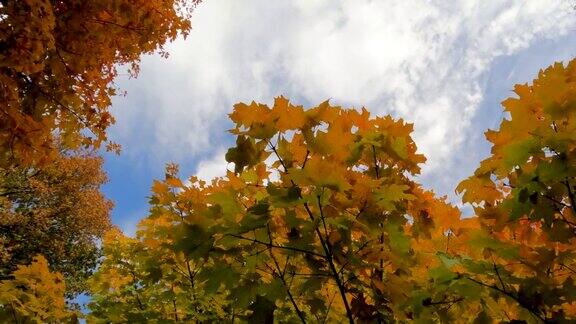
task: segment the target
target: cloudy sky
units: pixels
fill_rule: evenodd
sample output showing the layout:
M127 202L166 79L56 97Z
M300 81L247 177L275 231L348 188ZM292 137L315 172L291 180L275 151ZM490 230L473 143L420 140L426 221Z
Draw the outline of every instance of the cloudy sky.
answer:
M232 126L226 117L234 103L253 101L272 103L275 96L284 95L297 105L312 106L330 98L332 103L356 108L365 107L375 114L389 114L416 124L414 136L419 150L429 158L418 181L458 204L454 189L457 183L468 175L490 151L482 133L489 128L496 129L504 115L499 103L510 95L515 83L530 82L540 69L556 61L566 61L576 55L576 13L573 0L470 1L298 0L291 1L249 0L207 0L195 10L192 34L168 46L171 57L147 56L142 59L140 76L136 79L120 78L117 84L129 94L114 100L113 111L118 121L110 131L111 138L124 147L121 156L106 155L106 168L110 178L104 192L116 202L113 221L129 233L133 232L137 221L147 214L147 199L153 179L163 177L165 162L180 163L183 176L197 174L207 179L225 173L224 152L234 139L225 131Z

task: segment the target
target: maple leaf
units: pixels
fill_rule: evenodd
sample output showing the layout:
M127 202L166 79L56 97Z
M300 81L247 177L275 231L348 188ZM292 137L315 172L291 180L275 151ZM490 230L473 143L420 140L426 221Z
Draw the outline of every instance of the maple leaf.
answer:
M475 203L475 210L483 231L471 235L469 243L475 257L465 262L465 267L470 274L469 280L491 293L496 293L509 299L508 305L494 305L499 308L513 309L515 314L507 317L517 319L536 318L541 321L573 321L574 317L570 313L570 303L565 304L560 300L572 300L571 294L563 284L565 278L562 269L572 268L576 225L574 221L575 202L574 193L576 139L573 135L576 97L575 85L576 61L572 60L567 66L557 63L540 71L537 78L530 84L516 85L514 90L518 97L505 99L502 104L512 118L502 121L499 130L486 132L486 137L492 144L492 155L483 161L473 176L460 183L456 191L464 193L462 201ZM482 311L478 317L495 316ZM566 275L572 280L573 272ZM559 251L566 253L559 257Z

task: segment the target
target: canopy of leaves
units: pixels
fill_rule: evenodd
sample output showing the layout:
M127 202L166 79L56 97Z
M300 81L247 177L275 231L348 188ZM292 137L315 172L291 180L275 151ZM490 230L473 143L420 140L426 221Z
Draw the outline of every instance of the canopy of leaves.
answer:
M483 227L483 234L470 242L471 246L480 250L482 259L472 262L467 261L468 269L474 276L471 280L478 282L497 296L500 311L512 318L530 318L546 322L570 322L576 320L576 297L573 284L576 277L576 207L574 190L576 173L576 60L572 60L567 66L557 63L540 72L532 85L517 85L514 90L519 97L506 99L503 103L504 108L510 115L510 119L502 121L499 130L486 132L486 137L492 144L492 155L483 161L472 177L465 180L458 186L457 191L462 192L464 202L474 203L476 213ZM506 304L501 300L521 306L518 311L502 308Z
M241 320L251 322L330 322L343 320L369 322L413 319L429 294L429 268L441 263L435 252L437 246L459 246L468 231L466 222L459 223L459 211L422 189L412 180L423 160L410 136L412 125L386 117L371 117L367 110L343 109L326 102L306 110L279 96L271 107L257 103L235 105L231 118L236 125L232 131L237 137L236 145L225 156L234 166L234 171L209 183L193 177L184 182L178 178L176 166L168 166L165 180L153 183L150 215L140 223L136 238L131 239L114 232L104 241L104 262L90 283L94 301L90 306L93 318L106 321L147 320Z
M106 234L103 241L105 257L97 272L89 281L92 298L90 305L91 313L87 319L96 322L156 322L179 321L189 322L193 319L203 322L221 322L227 318L223 308L223 299L217 292L205 293L197 283L198 267L203 263L191 261L184 253L173 248L174 234L166 219L156 221L154 230L144 238L139 234L140 240L125 236L117 230L113 230ZM220 279L218 272L214 272L214 277ZM232 280L235 278L224 278L224 280Z
M7 323L51 323L76 322L76 314L67 310L64 297L65 285L61 274L50 272L47 261L42 255L35 257L30 265L26 266L18 266L17 270L13 272L13 279L0 281L0 321Z
M81 146L98 146L107 140L105 130L115 121L108 111L116 89L112 81L118 74L117 68L122 65L130 66L129 73L133 76L137 75L139 55L160 51L164 56L163 46L167 41L175 39L179 33L186 35L190 29L189 14L198 1L169 0L0 0L0 95L0 166L41 163L54 158L60 145L66 148L77 148ZM58 146L54 142L55 133L61 142ZM118 149L117 145L109 143L109 149Z
M116 234L105 243L104 265L90 283L95 298L91 308L94 319L123 319L204 320L262 322L334 322L346 319L350 322L491 322L568 323L576 320L576 255L575 148L576 60L565 66L558 63L540 72L532 85L516 85L517 97L502 102L510 118L503 121L499 130L485 133L493 145L491 154L472 175L457 187L465 203L472 203L477 216L462 220L458 210L420 187L414 180L424 159L410 137L411 125L385 117L371 118L367 110L346 110L326 102L306 110L279 96L271 107L260 103L236 104L230 117L236 126L230 131L237 136L236 146L227 151L226 160L234 165L234 170L208 183L191 176L186 182L178 179L176 166L168 166L165 180L153 183L150 215L141 222L135 239ZM159 289L170 297L161 299ZM107 278L117 278L111 287Z
M43 254L49 262L51 269L63 273L68 284L68 293L74 294L85 290L85 281L95 266L99 255L97 240L111 227L109 214L113 204L100 193L100 187L107 179L101 168L103 159L86 154L82 155L61 156L42 168L28 167L14 167L0 170L0 274L3 279L11 277L17 265L30 263L35 255Z

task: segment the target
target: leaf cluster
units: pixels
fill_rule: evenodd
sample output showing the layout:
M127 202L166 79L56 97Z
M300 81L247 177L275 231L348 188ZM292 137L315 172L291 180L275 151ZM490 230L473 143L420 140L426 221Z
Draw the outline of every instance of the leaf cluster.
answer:
M161 313L164 320L198 319L205 314L191 308L200 292L217 306L218 320L258 322L316 322L348 320L369 322L414 319L417 314L413 307L422 303L415 294L428 286L428 267L440 262L433 252L435 246L448 244L448 230L455 245L467 232L466 227L459 224L459 211L423 189L413 179L425 157L416 152L416 146L410 136L412 125L387 117L371 117L367 110L344 109L326 102L306 110L279 96L271 107L259 103L237 104L230 116L237 126L230 131L237 136L236 146L229 150L225 158L234 165L234 171L209 183L192 177L186 181L179 180L175 166L168 166L165 180L153 183L150 215L141 222L135 240L121 236L111 242L105 242L105 261L92 282L95 301L91 306L95 317L113 313L125 320L134 309L125 305L139 305L138 300L160 287L175 285L187 293L189 298L173 298L173 308L161 305L170 301L146 303L141 311L150 319ZM117 274L117 267L146 264L146 258L152 258L155 270L135 271L134 275L124 274L126 282L112 288L108 285ZM107 249L122 243L129 239L146 251L146 257L129 249L113 252ZM112 305L120 302L119 296L132 299L111 310ZM178 272L183 278L175 280L169 275ZM145 278L154 273L154 281Z
M574 185L575 169L575 86L576 60L565 66L558 63L540 72L532 84L515 86L518 97L505 100L503 106L510 115L496 131L489 130L485 135L492 144L492 155L481 163L475 174L456 187L464 202L473 204L476 217L461 218L459 210L414 182L424 160L411 138L412 125L387 117L373 117L365 110L344 109L324 102L307 110L279 96L271 107L257 102L236 104L230 117L236 126L230 131L237 136L236 145L226 153L227 161L234 164L234 170L208 183L195 177L180 181L176 166L168 166L165 180L154 182L150 216L141 221L134 243L141 246L161 270L135 272L141 279L109 289L93 289L95 300L91 307L96 320L110 309L104 301L111 296L150 293L155 287L176 285L194 297L197 293L211 300L212 309L190 308L195 298L172 299L172 312L158 310L159 302L146 305L165 321L196 320L206 313L218 314L211 320L259 322L382 322L569 323L576 319L576 296L574 292L576 230ZM131 252L120 262L106 251L104 261L114 268L125 262L148 264ZM189 276L182 270L182 279L172 281L167 265L189 266ZM92 283L96 288L115 273L103 266ZM114 309L122 317L135 308ZM128 238L121 236L105 246L114 246Z
M59 148L74 149L81 147L98 147L103 143L108 143L108 149L119 150L119 145L108 142L105 131L115 120L109 112L112 97L118 90L112 81L119 75L118 66L127 66L130 76L137 76L140 55L158 51L164 56L168 56L162 46L168 41L173 40L180 34L186 35L190 29L190 12L198 1L170 0L102 0L96 1L74 0L21 0L0 2L0 128L0 166L42 164L51 161L57 154Z
M35 255L42 254L49 262L50 268L63 274L67 282L67 292L69 297L86 290L85 281L90 275L95 267L100 254L97 241L111 228L109 215L113 204L100 192L100 187L107 179L102 170L102 158L87 154L69 154L61 156L48 165L41 168L35 167L22 167L0 168L0 279L10 279L18 266L30 264Z
M0 281L0 321L7 323L52 323L73 322L77 322L77 315L67 309L64 297L65 285L62 275L58 273L50 272L48 262L43 256L39 255L34 258L30 265L24 266L20 266L14 271L12 280L6 280Z

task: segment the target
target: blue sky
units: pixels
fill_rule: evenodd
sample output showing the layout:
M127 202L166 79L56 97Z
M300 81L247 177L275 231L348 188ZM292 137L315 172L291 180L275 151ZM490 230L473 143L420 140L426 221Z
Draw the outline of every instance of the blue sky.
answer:
M134 232L136 222L147 215L147 199L152 181L163 177L165 162L180 163L182 176L197 175L208 179L225 173L224 151L234 140L226 131L232 126L226 117L235 102L254 100L271 104L275 96L284 95L297 104L312 106L330 98L333 103L356 108L364 106L374 114L391 114L415 124L414 137L419 148L429 159L419 179L424 185L458 204L454 191L456 184L472 172L490 150L482 132L489 128L496 128L504 116L499 103L510 95L514 84L532 81L539 69L557 61L567 61L576 54L576 14L569 0L495 1L374 1L364 0L346 1L302 0L288 1L246 0L208 0L198 6L193 19L193 31L186 40L180 39L167 46L170 56L167 60L153 54L142 59L140 76L133 80L121 75L116 84L128 95L114 98L112 111L118 121L109 131L110 138L123 146L122 155L105 154L105 165L110 181L104 188L106 195L114 201L113 221L129 234Z

